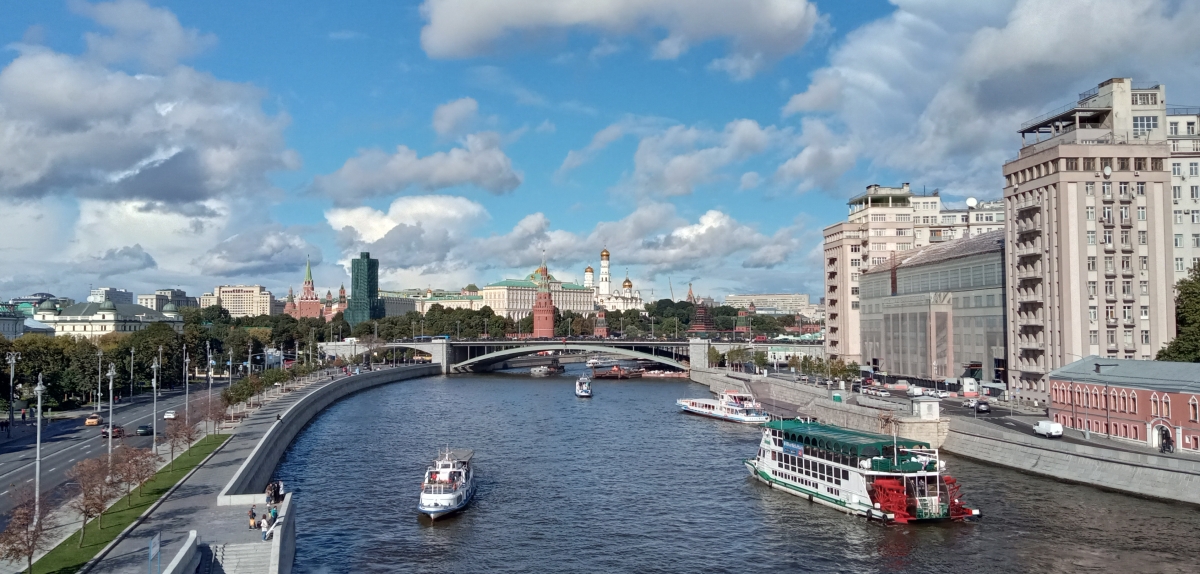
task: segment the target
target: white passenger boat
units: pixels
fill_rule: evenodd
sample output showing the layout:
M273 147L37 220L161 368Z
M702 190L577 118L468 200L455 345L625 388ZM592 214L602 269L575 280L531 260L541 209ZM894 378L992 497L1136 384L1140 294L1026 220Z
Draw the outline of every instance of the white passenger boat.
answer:
M770 418L759 403L755 401L751 394L731 390L727 390L720 393L716 399L677 399L677 404L685 412L707 416L734 422L759 424L767 422Z
M470 462L474 452L469 449L452 449L446 448L426 471L422 484L418 507L419 512L429 516L431 520L457 512L467 506L472 499L476 485L473 468Z
M887 523L906 524L910 523L973 519L980 516L980 510L966 507L961 500L957 481L945 473L945 462L940 460L937 450L923 442L799 420L774 420L764 425L757 457L743 462L754 477L774 488L847 513Z
M591 398L592 396L591 379L585 375L579 378L576 382L575 389L575 396L583 398Z
M530 375L536 377L547 377L557 372L548 366L535 366L530 369Z
M593 356L586 361L586 367L595 367L601 365L601 361L598 356Z

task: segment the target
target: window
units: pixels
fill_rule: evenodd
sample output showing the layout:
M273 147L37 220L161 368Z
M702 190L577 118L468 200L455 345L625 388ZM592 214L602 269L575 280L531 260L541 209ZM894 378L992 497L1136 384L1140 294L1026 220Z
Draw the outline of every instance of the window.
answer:
M1130 163L1129 158L1118 158L1117 162L1118 164L1117 170L1121 171L1129 171ZM1123 192L1127 192L1128 188L1128 184L1122 181L1121 190Z
M1069 171L1078 171L1078 158L1066 158L1065 162L1066 166L1065 169Z
M1087 245L1096 245L1096 234L1094 230L1090 230L1086 232L1087 236Z
M1105 256L1105 269L1107 273L1112 273L1115 269L1113 256Z
M1087 259L1087 271L1096 271L1096 256L1089 256Z
M1139 256L1139 268L1144 271L1148 269L1148 256Z
M1182 176L1182 164L1178 162L1172 162L1172 176Z
M1152 158L1151 163L1151 171L1160 171L1164 170L1164 160L1161 158Z
M1200 247L1200 234L1192 234L1192 247Z
M1192 185L1194 186L1190 186L1190 197L1193 199L1200 199L1200 186ZM1197 164L1191 164L1194 166Z
M1129 329L1125 329L1123 333L1123 337L1125 345L1133 345L1133 330Z
M850 266L855 268L860 267L861 261L860 263L860 259L855 258L851 258L853 259L850 259Z
M1146 281L1141 281L1139 282L1140 288L1140 294L1144 295L1148 295L1148 282Z
M896 232L896 236L909 236L911 230L909 229L897 229Z
M1097 321L1097 306L1089 306L1089 317L1090 321L1095 322Z
M1128 296L1132 296L1133 292L1132 285L1132 281L1126 280L1122 282L1122 295Z
M1102 193L1103 197L1108 198L1112 197L1111 182L1102 182Z
M851 286L851 295L858 295L859 293L859 287L855 286Z
M1086 206L1086 221L1095 221L1095 210L1094 206Z
M1170 410L1171 409L1170 400L1168 395L1164 395L1162 399L1162 416L1165 418L1170 418L1171 415Z
M1127 322L1131 322L1133 319L1132 305L1124 305L1122 308L1122 318Z
M1114 320L1116 317L1115 310L1115 306L1111 305L1106 305L1106 320Z
M1178 224L1183 223L1182 216L1182 212L1178 210L1177 210L1173 212L1174 219L1174 223Z
M1123 204L1120 208L1120 217L1122 221L1128 221L1130 216L1129 206Z
M896 217L896 221L901 222L907 222L911 221L911 215L909 214L897 214Z
M1175 271L1180 272L1186 271L1184 265L1184 260L1181 256L1174 259L1175 265Z
M1181 186L1172 186L1172 199L1176 200L1180 199L1182 194L1181 190ZM1180 164L1174 164L1177 166Z
M1192 121L1186 122L1186 135L1196 135L1196 122Z
M1105 167L1112 169L1112 158L1100 158L1100 168L1102 172Z
M1141 92L1132 94L1131 101L1132 105L1138 105L1142 106L1149 105L1157 105L1158 101L1157 94L1156 92ZM1157 120L1157 116L1150 116L1153 117Z
M1095 171L1096 167L1095 158L1083 158L1083 171ZM1088 186L1090 189L1091 185L1089 182Z
M1190 162L1189 165L1189 176L1200 176L1200 162Z
M1169 135L1179 135L1178 127L1179 129L1179 122L1169 122Z
M870 236L877 237L885 236L884 235L887 229L878 228L870 230Z
M1140 307L1140 317L1143 319L1148 319L1149 317L1149 307L1144 305Z
M994 307L995 305L995 295L987 295L986 298L986 306L989 307Z
M1108 205L1104 205L1102 213L1103 213L1103 220L1106 222L1110 222L1112 218L1112 206Z
M1174 234L1174 247L1179 248L1183 247L1183 234Z
M1095 296L1096 292L1097 282L1093 280L1087 282L1089 296Z
M1141 221L1146 220L1146 208L1143 206L1139 206L1137 209L1137 219Z
M1092 329L1089 333L1090 344L1094 345L1098 345L1098 331Z
M1137 195L1145 195L1145 182L1140 182L1139 180L1136 184ZM1144 158L1140 158L1139 161L1144 162ZM1139 169L1145 170L1144 166Z
M859 279L860 274L858 273L852 273L851 272L850 277L852 281L858 281Z
M1116 346L1116 331L1110 329L1107 333L1107 342L1109 346ZM1079 395L1078 389L1076 392L1077 396Z
M1134 116L1133 121L1134 131L1135 137L1148 134L1152 130L1158 128L1158 116ZM1140 96L1144 94L1137 94Z
M1115 282L1111 280L1105 280L1105 292L1106 296L1111 297L1115 296Z
M871 215L871 222L886 222L886 214L875 213Z
M1129 230L1121 230L1121 245L1130 245L1131 235ZM1124 265L1123 268L1127 268Z
M1141 338L1142 344L1150 344L1150 332L1147 330L1141 330Z

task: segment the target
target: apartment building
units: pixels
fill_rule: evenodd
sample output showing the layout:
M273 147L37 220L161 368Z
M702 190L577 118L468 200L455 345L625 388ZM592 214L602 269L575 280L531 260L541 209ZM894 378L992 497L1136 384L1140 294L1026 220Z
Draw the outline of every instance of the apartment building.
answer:
M203 294L200 299L200 307L208 307L214 305L219 305L228 311L231 317L238 317L278 314L283 312L284 301L276 302L271 292L258 285L224 285L215 287L214 292Z
M1186 277L1191 268L1200 264L1200 134L1197 129L1200 122L1200 107L1167 107L1167 136L1171 154L1170 164L1173 233L1172 242L1173 249L1172 266L1175 282Z
M1114 78L1080 95L1077 101L1025 123L1019 130L1023 144L1018 157L1004 164L1007 248L1005 256L1008 328L1009 385L1023 403L1045 405L1049 397L1047 373L1089 355L1148 360L1175 335L1172 262L1174 258L1170 158L1166 124L1165 89L1161 84L1136 84L1127 78Z

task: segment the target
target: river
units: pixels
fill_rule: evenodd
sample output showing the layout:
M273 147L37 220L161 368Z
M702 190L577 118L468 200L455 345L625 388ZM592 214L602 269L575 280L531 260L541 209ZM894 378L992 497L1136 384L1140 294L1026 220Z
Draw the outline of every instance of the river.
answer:
M277 470L297 505L296 572L793 572L1187 572L1200 572L1200 512L1195 508L1141 499L1058 482L946 456L950 473L960 479L967 504L983 509L978 523L882 527L768 488L750 478L740 461L756 452L758 429L682 414L673 403L678 398L707 396L707 388L684 380L596 381L594 399L576 399L571 375L539 379L509 373L420 379L379 387L346 398L320 414L293 442ZM414 511L421 477L440 446L473 448L481 483L476 499L464 513L431 524Z

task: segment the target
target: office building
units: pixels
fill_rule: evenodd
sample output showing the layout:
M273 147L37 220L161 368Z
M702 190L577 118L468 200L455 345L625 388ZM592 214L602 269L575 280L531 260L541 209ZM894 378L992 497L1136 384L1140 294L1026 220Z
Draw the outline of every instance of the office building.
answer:
M160 289L151 294L137 295L137 304L143 306L160 311L169 303L174 305L178 309L199 307L199 300L195 297L189 297L184 290L174 289Z
M776 315L796 315L809 308L809 295L805 294L731 294L724 297L724 305L740 309L747 309L752 303L756 308L757 314Z
M89 295L86 300L88 302L97 303L101 303L105 301L111 301L117 304L134 304L134 297L132 292L126 290L109 287L99 287L91 290Z
M1047 373L1087 356L1150 360L1175 334L1172 262L1174 258L1170 158L1166 127L1165 88L1159 84L1137 84L1126 78L1113 78L1084 93L1069 105L1024 123L1019 130L1023 144L1017 158L1003 164L1007 228L1006 289L1008 295L1009 382L1023 403L1045 405L1050 395Z
M378 276L378 260L370 257L369 252L361 252L359 257L351 261L351 291L347 309L344 313L344 319L352 326L370 320L383 318L386 312L385 303L379 299Z
M1200 264L1200 134L1197 127L1200 122L1200 107L1176 107L1168 106L1166 114L1168 144L1170 149L1171 195L1172 222L1174 227L1172 238L1173 256L1171 262L1175 282L1186 277L1190 269Z
M19 312L14 305L0 305L0 337L10 340L20 337L24 332L24 327L25 315Z
M228 311L231 317L242 317L277 314L282 311L282 302L277 304L271 292L258 285L223 285L215 288L213 292L203 294L200 299L200 307L206 307L217 305Z

